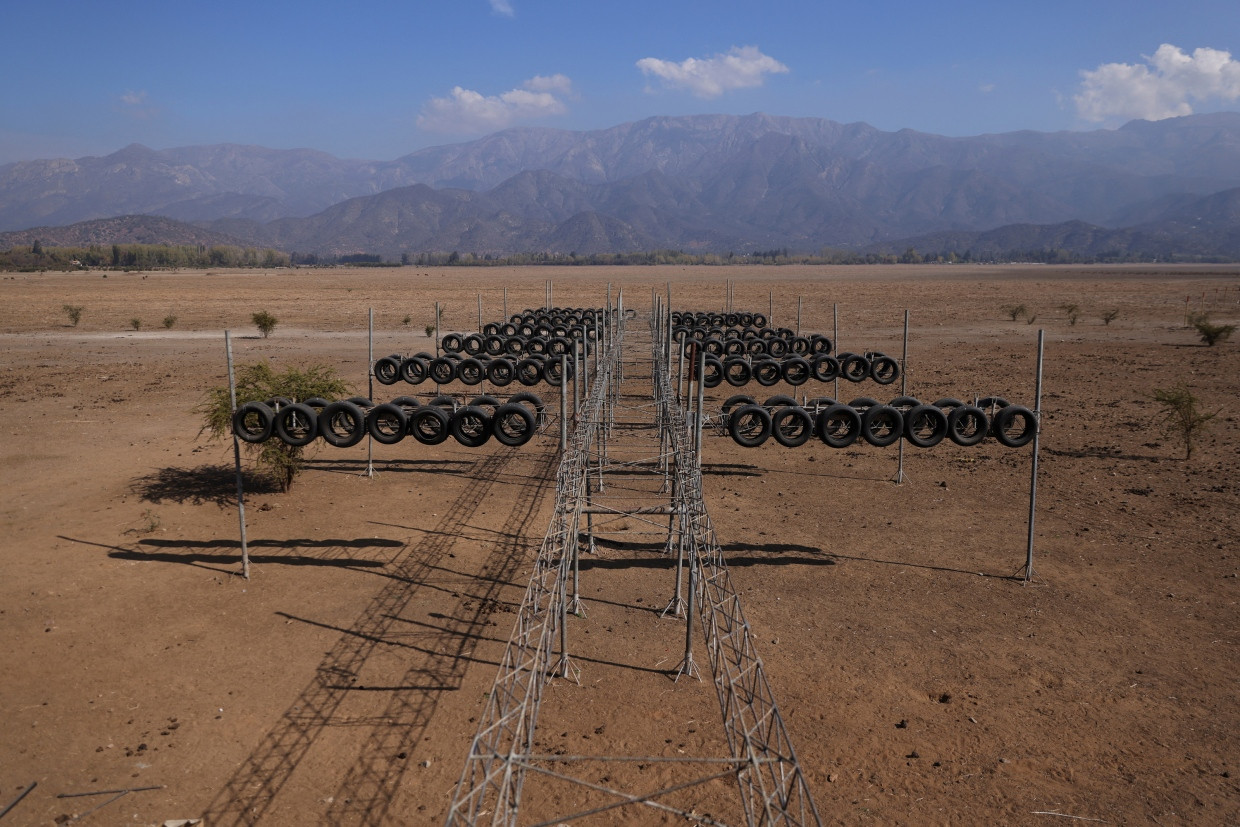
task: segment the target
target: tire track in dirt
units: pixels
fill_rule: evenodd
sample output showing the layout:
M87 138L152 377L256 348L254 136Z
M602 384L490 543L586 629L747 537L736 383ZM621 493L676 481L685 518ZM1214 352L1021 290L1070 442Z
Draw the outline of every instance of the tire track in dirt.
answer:
M471 477L473 484L456 500L434 528L398 562L388 582L326 654L314 676L253 751L215 796L203 816L213 825L244 825L260 823L315 742L328 727L341 723L337 712L352 690L349 679L357 675L377 648L396 642L391 633L402 612L449 549L470 516L487 497L515 455L505 448L477 462Z

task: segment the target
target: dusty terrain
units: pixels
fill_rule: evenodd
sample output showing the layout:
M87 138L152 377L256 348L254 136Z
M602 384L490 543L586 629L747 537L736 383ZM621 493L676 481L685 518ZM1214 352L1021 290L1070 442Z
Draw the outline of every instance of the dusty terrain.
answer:
M735 281L735 305L765 312L773 292L776 323L793 328L801 296L803 330L830 333L838 305L840 348L900 354L904 309L910 309L908 392L924 400L992 394L1033 405L1037 329L1047 331L1034 582L1011 578L1025 563L1031 452L998 447L907 449L899 486L896 449L744 448L709 434L704 447L706 499L773 689L825 823L1059 824L1068 816L1106 823L1240 823L1237 645L1240 627L1239 340L1206 349L1184 325L1185 297L1220 321L1240 320L1240 267L1030 267L478 269L6 275L0 282L0 409L3 413L0 579L0 809L37 781L4 823L49 825L82 813L89 824L151 824L199 816L211 824L442 824L551 511L555 444L543 435L521 449L375 445L373 479L365 476L367 448L321 448L289 494L276 493L248 468L246 509L253 578L241 579L231 442L200 438L196 407L207 388L226 382L223 329L232 328L237 362L330 363L366 394L368 308L375 308L375 355L423 350L434 301L445 303L445 328L474 329L480 293L485 321L526 307L542 305L548 277L558 305L600 305L609 281L640 311L670 282L675 308L720 308L726 279ZM656 616L671 594L671 573L659 539L627 528L581 564L587 617L570 620L583 680L550 684L537 733L547 751L640 755L725 753L712 683L670 679L683 647L683 624ZM1184 382L1216 416L1191 459L1159 429L1152 391ZM571 810L573 792L529 787L530 821ZM661 823L657 812L628 809L586 823ZM259 338L248 317L264 308L281 320L270 339ZM899 386L841 385L839 396L895 396ZM1037 320L1009 322L1000 306L1023 302ZM700 788L700 812L712 812L712 796L732 794L727 785ZM84 306L80 326L69 327L62 304ZM425 389L375 386L376 400ZM142 788L121 797L57 795ZM1079 304L1081 320L1070 326L1063 304Z

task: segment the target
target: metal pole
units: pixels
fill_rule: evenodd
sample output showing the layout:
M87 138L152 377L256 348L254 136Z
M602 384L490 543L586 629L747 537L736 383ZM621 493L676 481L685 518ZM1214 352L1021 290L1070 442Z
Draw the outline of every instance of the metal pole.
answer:
M1033 561L1038 461L1041 424L1041 404L1043 373L1044 345L1044 330L1040 329L1038 335L1038 344L1035 389L1035 405L1034 410L1035 426L1032 455L1026 561L1024 568L1024 581L1027 585L1032 579L1034 574Z
M508 288L504 286L503 293L503 318L505 323L509 322L508 307Z
M903 340L903 347L901 363L901 396L907 395L908 330L909 312L907 308L904 313ZM904 463L905 439L901 434L898 449L898 465L897 476L895 481L897 485L901 484L905 478L903 467Z
M774 330L773 307L773 291L769 291L768 318L768 326Z
M795 335L799 337L801 335L802 317L802 305L803 301L801 296L798 296L797 305L797 312L796 333Z
M477 330L480 335L483 327L482 320L483 315L482 310L482 303L480 291L477 295L477 323L478 321Z
M836 354L840 352L838 328L838 302L833 305L833 344ZM837 371L837 375L833 381L833 397L839 402L839 380Z
M240 441L234 429L233 436L237 491L242 557L242 574L244 579L249 580L249 561L244 504L243 478L240 457ZM231 343L230 332L225 330L226 353L229 382L231 413L235 416L237 408L236 397L236 387Z
M374 380L373 329L373 306L368 313L368 397L373 403L374 395L373 384ZM366 476L372 479L374 475L373 464L373 438L367 435L367 447L368 455Z
M562 456L565 452L566 454L568 433L567 424L567 394L566 367L567 357L561 354L560 401L560 448Z
M437 300L435 303L435 336L434 349L435 357L438 358L440 354L439 348L440 338L440 319L441 313L440 304ZM436 394L440 394L440 385L436 381Z
M701 458L704 417L704 361L706 353L704 348L698 348L696 367L697 396L695 420L695 438L694 445L697 465L700 471L701 465Z

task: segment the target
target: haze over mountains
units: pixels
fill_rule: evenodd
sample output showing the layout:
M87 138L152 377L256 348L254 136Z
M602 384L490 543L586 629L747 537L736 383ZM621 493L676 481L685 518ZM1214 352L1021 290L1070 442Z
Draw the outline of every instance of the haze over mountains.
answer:
M0 167L0 231L0 242L1 247L54 237L47 229L123 215L156 215L194 226L178 231L163 225L171 243L177 233L316 254L378 253L392 259L406 253L457 251L499 255L526 252L624 252L667 248L720 253L783 248L813 253L825 247L857 249L1002 250L1062 248L1088 256L1112 249L1154 255L1240 256L1240 112L1131 122L1118 130L1049 133L1021 132L953 138L910 131L884 132L865 125L763 115L659 117L591 132L514 128L471 142L425 149L388 162L344 160L316 151L221 145L154 150L134 144L108 156L23 162ZM101 239L99 224L80 230ZM55 238L72 238L74 230L59 230Z

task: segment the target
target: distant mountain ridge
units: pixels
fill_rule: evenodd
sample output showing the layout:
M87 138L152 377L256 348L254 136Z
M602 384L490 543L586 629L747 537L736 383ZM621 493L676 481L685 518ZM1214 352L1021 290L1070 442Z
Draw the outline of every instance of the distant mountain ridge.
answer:
M1223 196L1213 208L1200 200L1240 186L1240 113L1217 113L1152 122L1134 121L1117 130L1048 133L1022 132L952 138L904 130L887 133L866 125L768 115L659 117L599 130L510 129L468 143L428 148L388 162L344 160L319 152L222 145L156 151L135 145L103 158L22 162L0 167L0 230L47 226L140 212L173 218L256 245L316 253L459 251L501 254L532 251L592 253L674 247L696 252L780 248L809 252L829 246L864 250L910 238L959 239L1009 226L1057 227L1077 222L1107 230L1171 221L1142 235L1173 249L1181 236L1195 249L1205 244L1231 250L1240 222L1233 219L1207 233L1169 215L1179 209L1216 209L1232 201Z

